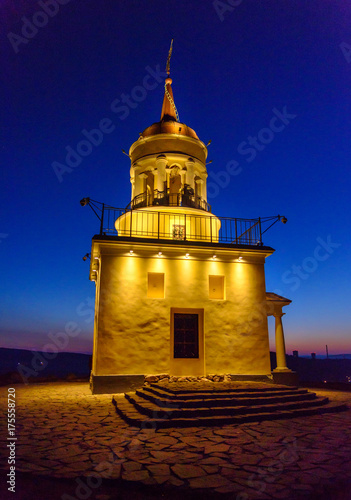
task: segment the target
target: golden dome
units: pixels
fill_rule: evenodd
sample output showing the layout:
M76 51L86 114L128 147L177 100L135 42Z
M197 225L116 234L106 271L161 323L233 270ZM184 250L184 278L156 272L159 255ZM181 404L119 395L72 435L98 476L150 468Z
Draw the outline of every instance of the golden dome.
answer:
M162 120L159 122L157 122L146 128L142 133L140 139L151 136L161 134L176 134L193 138L199 140L198 136L194 130L186 125L173 120Z
M168 76L165 81L165 89L161 113L161 117L160 121L153 124L145 129L140 135L140 139L159 134L175 134L190 137L199 140L196 132L185 124L179 122L179 116L174 101L172 87L172 79Z

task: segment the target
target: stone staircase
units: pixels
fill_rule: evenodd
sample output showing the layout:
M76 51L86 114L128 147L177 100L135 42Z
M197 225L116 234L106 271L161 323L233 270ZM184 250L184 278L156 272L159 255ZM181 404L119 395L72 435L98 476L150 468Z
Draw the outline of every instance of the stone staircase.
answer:
M343 404L331 403L328 398L319 397L314 393L304 389L258 382L196 383L153 383L131 393L126 393L122 396L115 396L112 401L116 408L117 413L130 425L143 428L160 428L206 426L219 426L227 424L239 424L248 422L300 417L346 410L347 406Z

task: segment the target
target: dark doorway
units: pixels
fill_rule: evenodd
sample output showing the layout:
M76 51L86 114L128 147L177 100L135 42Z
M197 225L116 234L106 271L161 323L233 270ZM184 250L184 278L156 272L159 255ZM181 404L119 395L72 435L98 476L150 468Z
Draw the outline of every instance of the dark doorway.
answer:
M198 314L174 313L174 358L199 358L199 350L198 327Z

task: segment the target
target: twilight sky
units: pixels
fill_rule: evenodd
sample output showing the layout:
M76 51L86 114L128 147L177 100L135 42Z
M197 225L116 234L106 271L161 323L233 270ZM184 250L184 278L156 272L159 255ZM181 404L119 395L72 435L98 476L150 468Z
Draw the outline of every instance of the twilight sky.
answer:
M90 251L91 237L99 231L99 222L88 207L82 208L78 201L85 196L122 208L130 201L129 160L120 150L128 150L140 132L160 118L165 66L170 40L174 36L174 48L171 63L174 96L181 122L191 126L209 147L209 200L216 215L249 218L280 214L289 218L286 225L279 223L265 234L264 243L277 251L266 262L266 288L293 300L283 319L288 353L295 349L302 353L324 353L326 343L331 354L351 353L350 303L351 235L350 227L351 7L347 0L268 0L178 1L48 0L39 1L7 0L1 1L1 59L0 106L2 111L0 252L2 264L0 288L1 309L0 346L42 350L52 337L77 324L65 351L91 352L93 335L93 311L95 284L88 281L89 261L83 262L82 256ZM99 126L103 132L102 140L87 148L78 144ZM226 173L226 167L238 163L235 176ZM83 155L80 159L73 153L78 147ZM270 320L270 336L273 340L274 327Z

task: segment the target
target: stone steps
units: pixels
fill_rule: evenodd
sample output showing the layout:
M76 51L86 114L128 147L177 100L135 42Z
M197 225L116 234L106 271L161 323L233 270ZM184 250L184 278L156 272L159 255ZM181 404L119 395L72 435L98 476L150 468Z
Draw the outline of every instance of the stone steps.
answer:
M242 394L253 393L262 393L264 394L268 392L274 393L279 392L284 392L307 391L307 390L294 387L260 382L243 384L243 383L232 382L226 383L216 383L200 382L194 383L184 382L180 382L175 384L159 383L152 383L142 388L149 391L155 390L159 392L164 392L177 397L181 394L185 394L189 397L197 397L198 394L206 394L221 395L224 393Z
M225 388L213 386L209 387L203 384L187 384L186 388L179 383L170 388L160 384L154 384L142 388L134 393L126 393L124 398L112 398L117 412L129 425L144 428L159 428L205 426L219 426L227 424L240 424L246 422L292 418L346 410L346 405L329 402L328 398L322 398L304 389L294 389L283 386L273 388L269 383L264 387L248 387L247 391L235 387L235 382Z
M230 407L239 406L251 406L264 404L285 403L291 401L301 401L312 400L316 398L315 393L310 393L306 390L284 391L278 393L268 392L266 394L260 393L251 393L247 394L243 393L237 394L233 392L217 394L207 394L201 393L195 397L192 393L188 395L182 394L175 396L169 397L168 393L158 390L144 388L136 391L136 395L146 400L154 403L161 407L169 407L175 404L183 408L195 408L219 406Z
M183 395L188 399L198 399L204 396L221 397L228 395L235 397L241 397L249 395L257 396L271 394L271 395L278 394L295 394L297 390L300 393L304 393L308 392L307 389L301 389L289 387L276 388L272 387L264 389L260 388L247 390L241 389L236 390L231 388L229 389L218 389L214 388L211 390L207 390L200 386L196 389L191 389L185 390L181 388L178 391L172 390L166 386L163 386L155 384L151 384L150 386L143 386L141 390L157 394L167 395L170 398L177 398Z
M242 415L271 412L288 410L321 406L329 403L328 398L317 398L312 394L314 398L310 400L305 400L301 405L301 400L290 402L281 402L278 406L269 402L255 402L255 404L245 403L241 405L234 404L229 406L222 404L219 406L210 406L206 405L193 407L184 407L180 401L167 406L160 406L159 404L145 401L143 398L136 395L126 393L125 397L139 412L152 418L157 413L164 412L169 419L178 418L196 418L197 415L205 416L218 415Z

